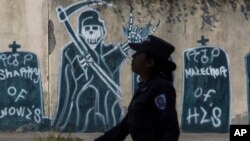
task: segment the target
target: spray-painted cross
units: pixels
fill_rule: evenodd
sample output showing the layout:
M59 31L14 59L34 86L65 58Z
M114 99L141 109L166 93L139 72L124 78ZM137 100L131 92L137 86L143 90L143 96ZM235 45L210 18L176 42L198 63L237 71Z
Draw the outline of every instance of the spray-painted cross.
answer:
M201 43L202 46L206 46L206 43L209 42L209 39L207 39L202 35L200 40L197 41L197 43Z
M12 52L17 52L17 49L21 47L19 44L16 44L16 41L13 41L13 44L11 44L10 43L9 48L12 48Z

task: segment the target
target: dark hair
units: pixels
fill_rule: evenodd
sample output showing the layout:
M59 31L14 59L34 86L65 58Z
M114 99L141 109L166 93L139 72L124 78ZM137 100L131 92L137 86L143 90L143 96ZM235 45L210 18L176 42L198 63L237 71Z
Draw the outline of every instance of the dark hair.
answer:
M170 68L169 62L167 61L165 61L161 58L154 54L150 52L145 52L146 54L146 59L153 59L155 64L155 68L152 71L152 73L157 74L159 74L164 77L164 78L172 83L173 83L173 70L176 68Z

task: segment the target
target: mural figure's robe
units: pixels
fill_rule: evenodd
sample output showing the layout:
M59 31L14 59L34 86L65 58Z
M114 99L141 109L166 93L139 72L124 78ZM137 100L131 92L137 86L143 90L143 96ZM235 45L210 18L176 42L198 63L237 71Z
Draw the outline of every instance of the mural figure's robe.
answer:
M104 131L112 127L118 123L122 117L122 110L119 104L120 97L116 95L121 95L117 89L117 93L112 92L106 83L95 72L91 67L87 65L84 70L80 65L81 60L84 56L80 54L77 48L73 42L63 49L62 54L60 70L61 69L59 84L59 94L58 96L59 102L56 115L53 123L53 127L61 131L78 131L89 132ZM104 71L119 87L119 76L120 68L121 64L127 55L120 46L115 47L111 45L106 46L100 42L94 50L87 47L90 54L93 59Z

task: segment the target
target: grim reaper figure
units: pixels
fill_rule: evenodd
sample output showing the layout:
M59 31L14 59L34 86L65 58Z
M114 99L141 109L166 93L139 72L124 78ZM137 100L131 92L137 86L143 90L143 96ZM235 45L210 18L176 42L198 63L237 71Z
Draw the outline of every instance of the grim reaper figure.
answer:
M102 132L108 130L119 122L124 114L119 103L121 99L121 94L119 84L119 77L120 67L122 63L126 58L128 49L127 42L125 44L117 46L110 45L108 46L103 43L106 31L105 30L104 22L100 20L97 11L91 9L81 13L78 20L78 32L74 34L66 20L66 27L73 38L73 42L64 47L62 51L61 63L60 70L61 68L60 76L58 97L59 101L56 114L52 122L52 127L60 131L73 132L77 131L84 132ZM134 29L135 33L131 29L128 42L132 39L141 40L143 39L140 34L143 32ZM132 20L130 20L130 30L132 27ZM145 39L149 33L147 32Z

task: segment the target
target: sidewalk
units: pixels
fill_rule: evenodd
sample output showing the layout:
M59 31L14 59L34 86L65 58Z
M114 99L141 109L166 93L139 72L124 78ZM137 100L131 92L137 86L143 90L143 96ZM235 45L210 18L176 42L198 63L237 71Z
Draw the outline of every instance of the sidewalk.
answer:
M66 133L60 134L62 133L43 132L30 132L20 133L12 132L14 133L6 132L1 132L0 135L0 141L40 141L39 138L44 138L50 136L48 135L60 136L69 137L67 136L82 138L80 139L84 139L84 141L92 141L97 137L101 135L101 133L74 133L68 134L70 133ZM179 141L229 141L229 133L225 134L203 133L181 133L181 135ZM130 137L126 137L128 138L124 141L132 141Z

